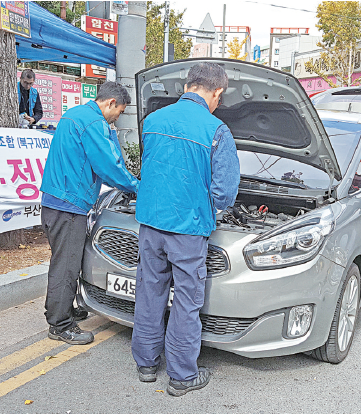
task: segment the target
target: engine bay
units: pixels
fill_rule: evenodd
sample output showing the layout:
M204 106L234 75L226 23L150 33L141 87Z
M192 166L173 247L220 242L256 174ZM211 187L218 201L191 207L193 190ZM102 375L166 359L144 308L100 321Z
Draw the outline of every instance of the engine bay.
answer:
M270 211L268 205L260 205L262 206L252 205L247 206L244 204L238 204L230 208L229 208L221 214L220 222L224 224L228 224L239 227L250 229L254 228L259 229L270 229L294 218L295 217L282 212L277 214ZM306 214L304 210L300 209L296 216L302 214Z
M240 188L237 198L233 207L230 207L223 211L218 212L216 217L217 223L217 228L225 230L253 232L262 233L315 209L332 201L332 199L325 200L323 195L317 196L314 194L307 196L297 196L294 194L284 194L268 192L256 191L248 189ZM136 200L136 195L119 192L108 207L116 211L128 214L135 214Z

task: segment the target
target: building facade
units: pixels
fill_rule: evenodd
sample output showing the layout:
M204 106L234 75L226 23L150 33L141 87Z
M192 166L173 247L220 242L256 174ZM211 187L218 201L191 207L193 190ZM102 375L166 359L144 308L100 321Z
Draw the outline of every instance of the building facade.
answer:
M246 26L225 26L224 58L229 58L230 54L228 44L232 42L237 38L239 43L241 43L246 39L247 39L241 50L240 56L243 56L247 54L246 61L252 61L251 44L251 37L250 35L251 31L250 27ZM203 43L195 44L193 48L192 57L214 57L218 58L222 57L223 43L222 44L223 34L223 26L214 26L217 32L218 38L218 44L209 44Z
M280 62L281 39L293 37L296 37L300 35L309 35L309 28L270 28L270 41L269 62L269 66L273 68L281 69Z

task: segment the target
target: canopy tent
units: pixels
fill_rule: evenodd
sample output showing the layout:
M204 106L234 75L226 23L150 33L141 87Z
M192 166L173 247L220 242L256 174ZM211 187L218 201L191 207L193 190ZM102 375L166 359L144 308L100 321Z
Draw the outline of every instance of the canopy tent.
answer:
M61 19L33 2L29 2L31 33L31 39L16 35L17 58L23 61L40 61L44 60L58 62L84 63L93 64L104 67L115 67L116 61L116 47L97 38Z

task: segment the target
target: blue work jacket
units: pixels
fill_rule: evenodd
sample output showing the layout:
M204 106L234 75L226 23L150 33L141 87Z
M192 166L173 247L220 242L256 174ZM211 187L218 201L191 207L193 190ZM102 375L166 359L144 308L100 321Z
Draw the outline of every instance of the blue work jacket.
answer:
M68 110L61 118L51 144L43 176L41 191L68 202L88 212L98 197L102 181L111 186L130 193L137 192L139 181L126 169L122 155L120 151L111 138L111 130L99 107L95 101L90 101L86 104L77 106Z
M33 117L34 113L33 111L36 103L38 93L36 89L32 87L31 87L29 91L29 114L27 114L31 117ZM20 89L20 83L19 81L17 85L18 94L18 98L19 104L22 98L22 97Z
M234 203L238 188L240 173L238 157L233 137L228 128L217 118L211 114L205 100L196 93L186 93L174 104L158 110L149 115L144 121L142 136L144 148L142 158L141 181L137 199L136 218L138 222L160 230L183 234L208 236L216 227L216 208L222 209ZM214 159L217 152L221 157Z

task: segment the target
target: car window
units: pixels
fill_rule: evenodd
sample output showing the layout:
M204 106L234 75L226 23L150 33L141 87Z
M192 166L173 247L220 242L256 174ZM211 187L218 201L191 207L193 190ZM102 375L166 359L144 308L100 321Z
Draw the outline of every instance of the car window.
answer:
M242 175L252 175L263 178L288 181L306 185L309 188L315 188L328 189L330 180L327 173L312 166L293 160L273 155L238 150L238 155L240 163L240 171ZM349 134L345 135L330 136L330 141L333 148L341 170L342 175L344 175L355 152L359 139L359 134ZM335 178L334 185L339 183Z
M334 136L329 137L337 159L338 163L340 167L342 176L346 173L348 167L352 159L359 141L360 139L360 133L351 134Z
M328 174L315 168L315 167L292 160L273 155L237 150L240 163L240 167L241 175L252 175L263 178L287 181L303 184L310 188L319 188L326 189L329 185L329 179Z
M359 88L353 95L352 90L346 92L342 91L337 91L333 93L331 91L327 91L314 96L311 100L316 109L324 109L342 111L361 112L361 96Z
M337 95L330 93L324 93L326 94L321 94L318 96L316 95L312 100L313 104L316 106L322 103L337 102L361 102L361 96L360 94L354 95Z

